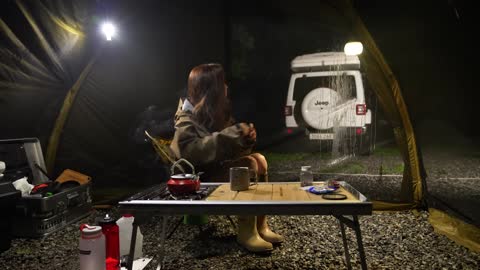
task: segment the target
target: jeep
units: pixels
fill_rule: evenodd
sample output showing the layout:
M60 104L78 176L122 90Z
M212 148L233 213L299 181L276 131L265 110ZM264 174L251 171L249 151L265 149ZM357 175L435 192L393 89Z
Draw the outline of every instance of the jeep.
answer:
M351 154L369 154L372 149L372 139L371 132L372 114L366 103L364 86L360 69L360 59L356 56L347 55L342 52L326 52L297 56L291 63L292 74L289 85L285 112L287 132L291 133L300 129L308 136L309 140L320 141L328 141L332 147L337 147L339 151Z

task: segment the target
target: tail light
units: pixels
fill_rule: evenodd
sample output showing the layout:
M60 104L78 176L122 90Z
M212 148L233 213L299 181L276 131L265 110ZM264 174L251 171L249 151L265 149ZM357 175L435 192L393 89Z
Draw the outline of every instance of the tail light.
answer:
M359 115L365 115L367 112L366 104L357 104L356 107L356 114Z
M292 106L285 106L284 111L285 116L291 116L292 114Z
M366 127L358 127L360 128L356 128L355 131L356 135L362 135L366 133L367 129Z

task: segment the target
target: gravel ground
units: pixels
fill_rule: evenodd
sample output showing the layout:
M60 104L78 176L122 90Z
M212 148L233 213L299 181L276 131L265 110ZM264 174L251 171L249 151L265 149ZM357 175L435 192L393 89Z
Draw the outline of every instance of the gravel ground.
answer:
M196 226L181 225L172 237L166 243L166 269L345 269L343 249L338 223L335 218L327 216L314 217L308 216L269 216L272 228L285 236L286 242L277 248L269 256L251 254L236 244L234 230L226 218L212 216L208 225L204 225L201 232ZM480 269L480 255L456 244L446 237L435 233L428 221L428 212L380 212L360 218L362 233L369 269ZM337 176L350 183L370 199L399 201L402 161L397 151L383 151L367 157L356 157L331 165L332 160L310 153L285 158L284 154L270 153L270 181L297 181L300 165L312 165L317 180ZM474 224L480 224L480 213L474 211L480 207L480 152L452 151L448 152L425 149L423 156L428 176L427 180L431 204L452 212ZM0 265L7 269L79 269L78 251L79 229L80 223L93 223L95 217L102 216L105 212L95 210L90 216L42 239L13 239L11 248L0 255ZM156 256L159 252L158 239L160 232L159 220L155 217L141 227L144 236L144 255L155 258L146 269L156 269ZM353 269L360 269L360 264L352 231L347 230ZM169 226L174 225L178 217L169 220ZM115 207L109 213L116 215Z
M211 216L209 224L202 227L202 231L196 226L181 225L170 239L166 240L166 269L346 269L341 238L338 223L335 218L327 216L270 216L269 221L272 228L285 236L286 241L283 245L276 247L270 255L257 255L249 253L235 242L235 232L226 217ZM360 218L363 240L369 269L480 269L480 255L456 244L444 236L435 233L428 222L428 211L416 215L411 211L404 212L378 213ZM11 249L0 255L0 263L5 269L80 269L77 248L79 236L78 226L83 222L93 222L95 217L103 215L105 211L94 211L91 216L43 239L14 239ZM156 269L156 259L159 252L158 237L161 226L158 218L153 218L147 223L142 225L141 229L144 234L144 255L155 259L144 269ZM360 269L360 262L356 250L355 234L347 230L353 269ZM170 229L179 217L174 217L169 220ZM114 208L110 213L116 214Z
M269 177L272 181L297 181L301 165L311 165L318 180L333 177L337 177L348 182L372 200L402 201L400 195L403 167L403 161L395 145L384 145L377 148L375 154L368 156L362 156L350 157L337 163L331 161L343 159L343 156L333 160L324 154L314 153L305 153L299 154L295 152L301 142L291 142L287 145L282 145L275 149L282 148L294 155L272 152L267 152L267 157L271 157L274 162L270 162ZM480 226L480 169L480 149L470 144L453 145L453 143L424 147L422 151L423 161L427 175L428 205L444 210L469 223Z

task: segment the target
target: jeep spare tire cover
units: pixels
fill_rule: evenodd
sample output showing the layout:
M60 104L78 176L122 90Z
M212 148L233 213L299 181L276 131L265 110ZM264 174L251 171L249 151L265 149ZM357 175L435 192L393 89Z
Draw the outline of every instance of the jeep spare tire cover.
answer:
M301 109L303 118L309 126L320 130L329 129L334 126L335 111L337 103L340 99L338 93L332 89L328 88L317 88L310 91L305 97L302 102Z

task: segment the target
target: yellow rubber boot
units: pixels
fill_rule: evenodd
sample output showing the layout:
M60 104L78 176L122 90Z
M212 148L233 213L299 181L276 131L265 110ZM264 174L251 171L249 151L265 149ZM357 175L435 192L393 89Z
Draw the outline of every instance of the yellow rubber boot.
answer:
M284 241L284 237L271 231L267 223L267 217L265 216L257 216L257 229L259 234L264 240L273 244L279 244L283 242Z
M258 233L257 228L256 216L238 216L238 227L237 242L248 250L252 252L269 252L273 250L272 244L262 239Z

